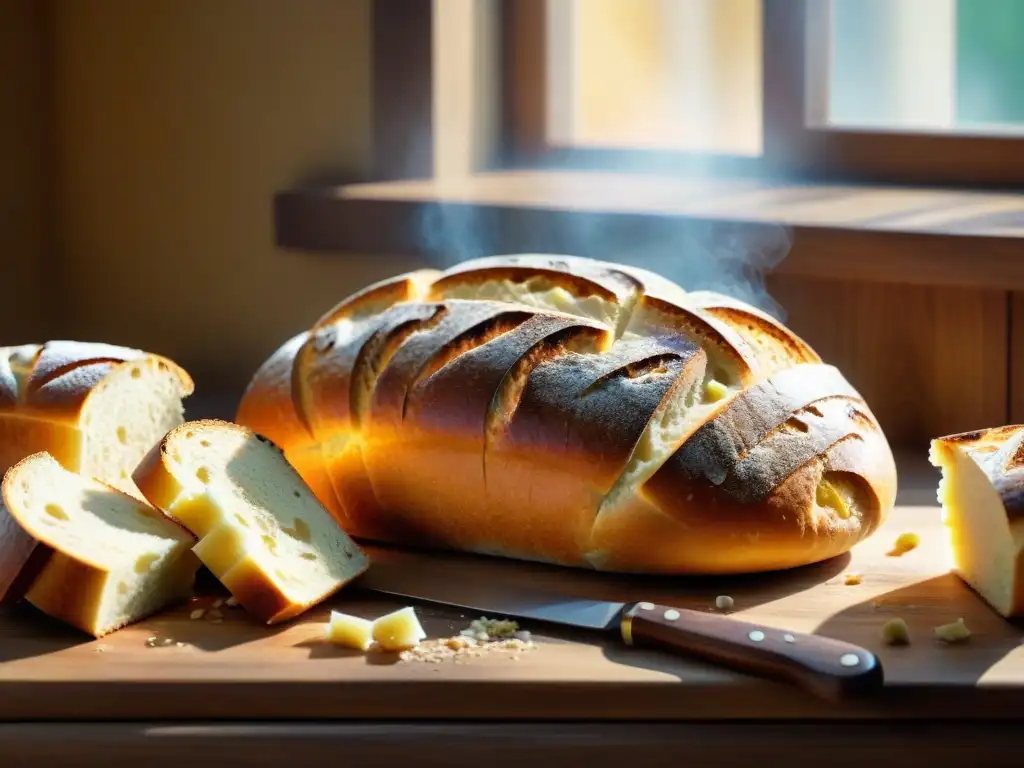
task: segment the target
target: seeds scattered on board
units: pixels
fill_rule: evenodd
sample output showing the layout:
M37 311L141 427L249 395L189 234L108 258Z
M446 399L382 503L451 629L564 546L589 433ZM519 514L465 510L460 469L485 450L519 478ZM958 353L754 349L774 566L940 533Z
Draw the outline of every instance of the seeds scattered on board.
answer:
M420 661L430 663L439 663L449 660L457 662L466 659L482 656L486 653L496 652L509 654L508 658L513 661L519 661L518 654L536 647L528 631L520 630L517 622L511 620L482 617L472 621L469 627L463 630L456 636L427 640L415 647L402 652L399 658L404 661Z
M233 596L226 598L217 598L210 604L211 608L198 607L192 610L189 615L191 620L199 620L205 618L211 623L223 623L224 617L221 607L234 608L239 606L238 602ZM198 603L201 598L193 598L193 604Z
M520 653L534 649L536 645L527 632L518 632L515 636L504 638L495 638L481 641L473 637L461 635L446 638L426 640L416 647L402 652L398 657L403 661L433 663L439 663L451 660L456 663L494 653L506 653L510 661L518 661Z

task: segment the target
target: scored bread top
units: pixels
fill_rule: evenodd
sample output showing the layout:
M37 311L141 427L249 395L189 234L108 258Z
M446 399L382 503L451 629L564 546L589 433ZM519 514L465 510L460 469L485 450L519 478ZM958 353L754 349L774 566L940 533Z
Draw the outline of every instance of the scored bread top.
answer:
M794 565L839 553L876 528L895 500L895 469L891 451L870 409L837 369L824 363L810 345L773 317L741 301L709 291L691 292L647 270L572 256L529 254L470 260L440 273L397 276L340 303L312 329L296 354L280 352L256 373L237 420L276 438L287 454L293 447L284 417L275 417L256 394L270 388L291 401L312 438L324 445L341 433L348 441L341 461L333 448L324 452L335 486L370 481L373 500L344 510L353 531L390 531L398 538L570 563L643 570L643 548L616 554L614 540L591 541L598 516L604 529L641 528L640 519L675 520L674 537L689 528L691 562L700 546L744 549L728 569ZM762 533L782 553L759 559L754 542ZM289 381L274 369L285 357L293 361ZM664 562L664 570L687 570L687 562ZM809 547L806 534L821 541Z
M1024 518L1024 425L1007 425L961 433L936 438L933 442L932 463L939 464L935 452L938 447L961 447L978 465L985 473L1000 497L1008 516L1012 518Z
M177 377L184 397L193 393L194 384L188 373L169 359L130 348L106 344L61 340L54 340L41 345L0 348L0 415L7 413L40 413L50 420L77 422L89 397L109 374L117 368L142 362L151 362Z

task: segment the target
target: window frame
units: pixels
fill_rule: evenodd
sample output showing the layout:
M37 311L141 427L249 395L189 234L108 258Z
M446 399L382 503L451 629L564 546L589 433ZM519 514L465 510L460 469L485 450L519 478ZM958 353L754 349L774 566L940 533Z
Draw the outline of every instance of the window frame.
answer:
M824 65L827 49L810 46L809 40L825 38L824 34L809 35L810 31L828 24L828 0L778 0L763 0L763 40L772 42L763 46L763 88L762 111L764 146L761 157L716 156L715 175L747 175L784 180L932 185L964 187L1014 187L1024 185L1024 137L909 132L814 126L807 123L817 94L811 92L808 71ZM545 108L545 62L514 55L517 50L544 50L545 0L502 0L502 37L504 140L501 167L547 169L627 169L685 172L699 169L704 155L646 150L553 147L544 140Z

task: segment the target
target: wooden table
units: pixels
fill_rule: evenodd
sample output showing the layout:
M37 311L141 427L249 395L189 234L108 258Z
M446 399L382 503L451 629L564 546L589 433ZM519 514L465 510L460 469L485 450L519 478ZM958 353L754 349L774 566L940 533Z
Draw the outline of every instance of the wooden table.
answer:
M371 618L399 604L352 588L292 624L267 630L238 609L223 608L223 622L188 618L195 603L92 642L21 605L0 618L0 723L0 765L180 765L187 759L254 766L329 760L354 765L678 765L800 764L863 765L891 762L902 765L1016 764L1024 705L1024 630L994 613L950 571L931 471L921 474L919 461L887 525L847 557L785 573L727 579L625 578L477 557L386 551L374 555L432 567L433 577L537 584L566 593L622 599L645 599L712 611L715 595L732 595L737 616L774 627L813 631L858 643L878 652L886 673L886 690L877 699L850 704L827 704L784 686L653 651L625 648L614 638L533 627L537 648L434 663L337 650L320 641L329 606ZM431 638L455 634L476 616L422 607L419 613ZM966 643L948 646L933 640L933 627L963 617L974 634ZM906 620L913 636L910 647L886 647L881 642L882 623L896 615ZM896 537L905 530L919 533L921 546L900 557L886 555ZM215 588L196 603L207 607L219 596ZM850 572L863 576L858 586L844 583Z

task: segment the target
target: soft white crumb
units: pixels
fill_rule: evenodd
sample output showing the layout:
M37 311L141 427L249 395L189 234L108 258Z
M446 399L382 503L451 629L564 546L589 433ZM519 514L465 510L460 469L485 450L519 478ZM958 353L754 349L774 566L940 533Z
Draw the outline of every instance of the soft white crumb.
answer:
M948 624L939 626L934 629L934 633L936 638L946 643L954 643L963 641L967 639L971 636L971 632L965 625L963 618L958 618L955 622Z

